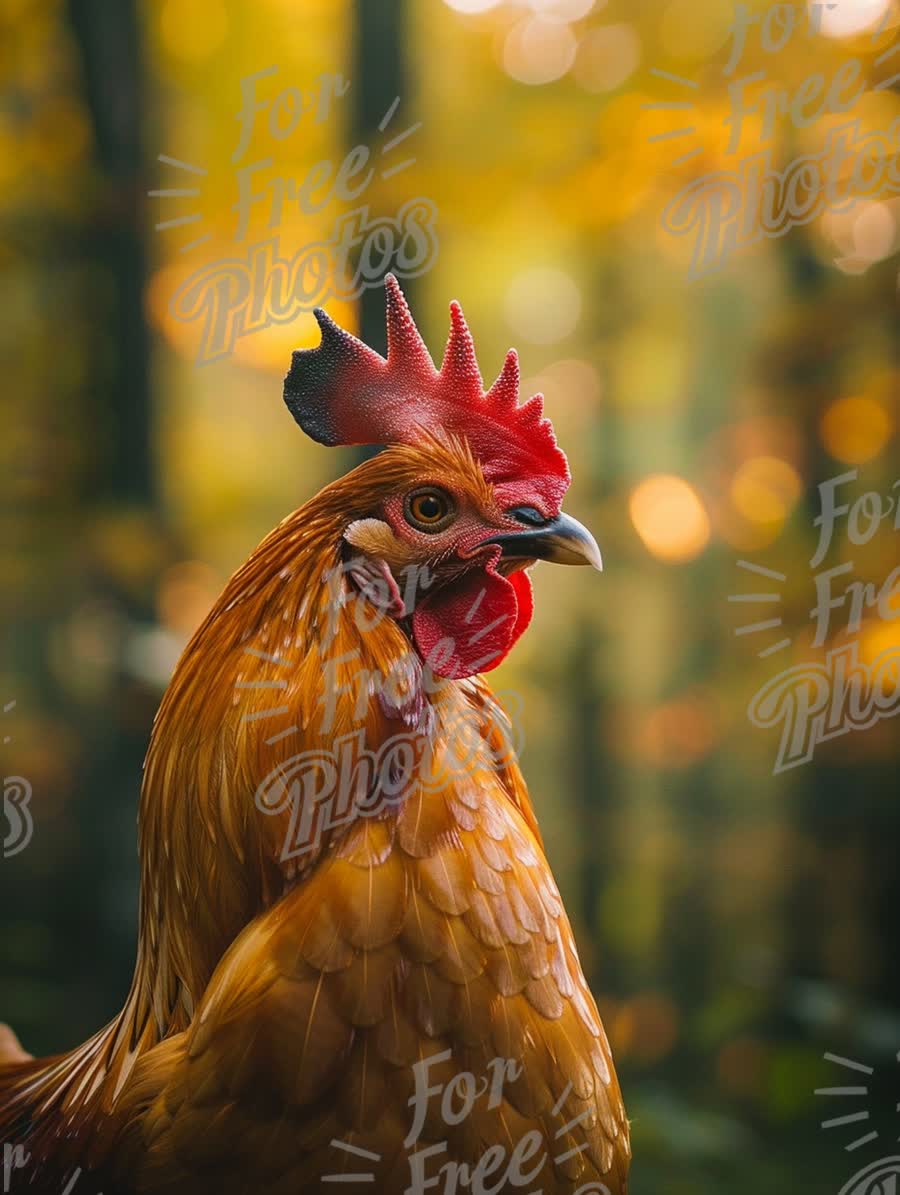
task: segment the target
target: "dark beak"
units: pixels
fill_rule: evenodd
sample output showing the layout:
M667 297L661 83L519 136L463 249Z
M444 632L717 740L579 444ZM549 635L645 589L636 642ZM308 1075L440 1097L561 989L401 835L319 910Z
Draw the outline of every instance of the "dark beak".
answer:
M519 532L505 532L483 542L501 546L503 559L539 559L557 563L575 565L590 565L602 572L602 559L599 547L590 532L580 523L566 514L561 515L537 527Z

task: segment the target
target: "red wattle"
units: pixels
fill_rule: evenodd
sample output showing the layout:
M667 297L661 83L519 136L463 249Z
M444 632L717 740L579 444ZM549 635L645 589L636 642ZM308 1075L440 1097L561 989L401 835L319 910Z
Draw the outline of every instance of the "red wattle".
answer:
M530 579L524 571L517 571L509 579L496 573L492 562L484 568L474 570L459 582L446 586L424 600L415 610L412 619L413 636L418 652L435 674L448 679L461 679L497 667L529 624L533 611L533 597Z

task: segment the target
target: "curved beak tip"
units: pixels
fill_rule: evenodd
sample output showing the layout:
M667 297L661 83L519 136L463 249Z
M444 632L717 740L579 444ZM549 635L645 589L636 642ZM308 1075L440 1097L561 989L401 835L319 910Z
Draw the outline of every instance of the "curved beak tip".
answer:
M578 521L565 514L561 514L553 520L535 530L498 535L488 542L502 544L504 557L513 558L531 558L556 563L574 565L589 565L602 573L603 565L601 552L592 534Z
M603 572L603 564L602 555L598 545L592 536L592 550L587 553L587 562L599 572Z
M602 573L603 567L602 556L598 545L591 532L573 517L561 513L548 527L545 533L547 550L542 554L542 558L554 562L575 565L589 565Z

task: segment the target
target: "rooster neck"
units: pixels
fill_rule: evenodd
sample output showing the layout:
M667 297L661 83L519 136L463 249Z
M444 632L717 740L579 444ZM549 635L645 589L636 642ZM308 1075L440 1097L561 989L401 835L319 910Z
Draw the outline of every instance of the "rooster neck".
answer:
M479 808L489 820L492 800L515 806L539 846L540 839L504 715L481 678L430 685L401 625L365 606L339 568L342 519L332 499L322 505L321 495L274 530L234 577L181 658L161 704L147 756L140 812L141 906L138 958L131 990L121 1014L84 1047L24 1075L9 1112L41 1106L43 1132L72 1141L73 1159L101 1163L107 1144L102 1130L142 1056L164 1038L173 1042L188 1025L219 962L250 921L280 902L287 888L329 860L353 857L381 837L417 853L457 836ZM311 850L298 851L291 803L268 807L258 798L275 775L304 753L327 755L356 737L363 752L378 754L400 739L424 749L411 798L389 802L373 816L366 791L345 790L348 801L313 838Z
M140 815L141 887L140 960L133 993L134 1022L150 1017L160 1037L181 1027L193 1010L224 950L249 921L275 902L361 814L367 793L336 784L343 805L322 830L310 825L311 844L305 843L284 777L303 770L302 756L340 762L341 744L356 737L364 754L404 737L419 745L464 734L474 709L492 700L482 681L426 683L423 668L402 626L364 601L341 568L341 539L348 520L344 478L287 518L261 544L233 578L180 659L157 716L146 763Z

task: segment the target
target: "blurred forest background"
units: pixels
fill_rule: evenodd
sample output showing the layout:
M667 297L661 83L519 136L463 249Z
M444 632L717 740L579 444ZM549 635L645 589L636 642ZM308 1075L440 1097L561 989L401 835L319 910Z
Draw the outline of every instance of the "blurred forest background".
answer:
M661 227L665 205L694 178L738 165L768 137L759 117L746 120L739 153L728 153L727 62L734 8L723 0L255 0L1 0L0 5L0 285L3 653L0 676L4 765L33 785L34 840L0 865L0 1013L36 1053L79 1042L118 1010L131 976L137 905L135 822L142 761L155 708L179 652L229 577L267 530L353 460L309 443L282 409L281 382L292 348L317 343L309 313L236 339L232 353L198 367L201 324L174 318L169 301L191 273L277 233L283 257L331 236L336 217L363 201L377 218L420 196L436 205L438 252L430 268L404 286L435 355L446 337L448 299L459 298L473 328L485 377L494 377L510 343L520 348L527 394L542 390L576 480L566 506L597 533L607 572L536 569L536 624L494 680L522 696L525 768L553 862L612 1041L634 1130L634 1193L835 1192L864 1162L896 1152L900 1027L898 722L887 720L820 745L809 764L773 775L778 733L750 725L746 708L759 687L789 665L825 657L810 624L819 483L858 468L840 497L889 492L898 468L897 258L900 200L876 195L740 250L716 272L689 280L690 241ZM831 79L846 59L859 58L866 91L853 110L864 130L887 130L900 115L894 46L900 11L890 0L842 0L810 27L801 3L796 33L774 54L753 27L742 65L794 91L812 71ZM244 243L236 242L237 164L272 157L269 173L300 182L318 161L341 162L360 143L392 155L360 200L305 212L286 202L279 222L257 201ZM849 543L842 522L826 564L853 563L851 578L881 584L897 563L898 534L887 519L864 548ZM291 85L310 95L322 75L350 81L326 112L309 107L288 136L273 136L267 122L277 94ZM776 164L822 150L836 115L802 124L780 113L769 133ZM328 309L383 350L381 287ZM242 78L270 67L249 148L236 165ZM873 1067L867 1100L831 1103L814 1089L854 1080L826 1051ZM863 660L900 643L900 624L869 610L856 638ZM863 1108L869 1121L823 1132L820 1121ZM776 587L779 606L727 600ZM740 626L779 617L784 627L737 635ZM850 641L837 611L826 648ZM787 576L783 583L738 567L741 559ZM871 1130L880 1138L848 1152L844 1147ZM791 646L759 657L787 633Z

